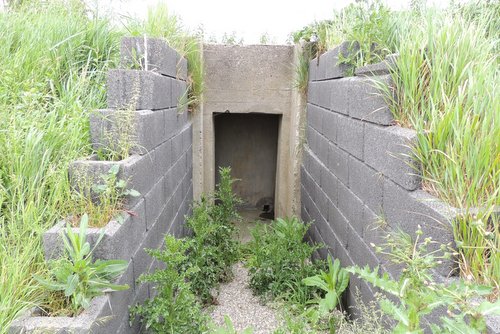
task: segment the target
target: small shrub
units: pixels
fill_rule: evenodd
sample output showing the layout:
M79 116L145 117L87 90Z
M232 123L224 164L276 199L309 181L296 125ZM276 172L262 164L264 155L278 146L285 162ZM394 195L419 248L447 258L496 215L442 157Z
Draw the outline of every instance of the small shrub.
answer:
M315 305L306 311L308 319L314 324L318 324L321 320L326 318L327 327L330 331L334 331L337 324L337 319L331 315L340 304L340 299L342 294L346 289L349 282L349 275L347 271L340 267L340 262L337 258L333 263L332 257L328 256L328 272L320 270L319 274L305 278L302 281L306 286L319 288L323 292L324 296L319 296L309 301L308 304Z
M278 218L270 226L259 225L252 231L253 241L249 244L250 252L248 263L250 275L250 286L256 294L273 298L284 297L288 300L303 304L312 297L315 290L302 284L302 279L316 274L317 265L313 264L310 259L314 251L321 247L317 245L310 245L304 242L305 235L310 225L303 223L296 218L284 219Z
M93 297L103 295L105 291L115 291L129 289L128 285L118 285L110 283L127 269L128 263L122 260L92 261L92 250L86 239L88 223L88 216L84 215L81 219L79 233L74 233L68 224L65 233L61 234L64 244L64 248L67 256L49 263L51 280L46 280L38 276L34 276L37 281L43 286L51 291L62 292L67 302L62 305L67 304L70 309L69 315L76 315L83 309L88 308ZM60 313L64 313L64 310L54 310L53 312ZM100 238L94 247L95 248L101 239Z
M362 268L355 266L346 269L350 272L385 292L399 299L399 303L395 303L384 296L379 296L379 304L384 313L396 321L395 333L423 333L421 318L439 307L446 307L449 315L441 317L441 324L431 324L432 332L447 333L483 333L486 329L484 316L490 314L500 314L500 299L493 303L488 301L474 302L475 298L488 295L492 292L491 288L460 280L450 283L438 283L433 279L431 270L438 265L442 257L449 257L449 253L440 256L440 251L446 251L447 246L442 246L440 250L434 251L427 251L428 247L433 243L431 238L426 238L421 242L422 232L419 228L415 240L402 231L390 234L384 247L377 247L377 251L386 255L395 264L403 266L399 280L392 280L386 272L382 275L378 274L378 267L372 270L368 267Z
M228 281L232 276L231 267L240 258L239 243L234 238L235 228L234 221L239 218L236 208L239 199L232 193L232 185L235 180L231 178L231 168L220 168L220 181L214 194L209 198L203 198L193 209L193 215L187 219L187 224L192 230L193 234L188 251L189 255L186 259L186 267L199 268L192 271L188 278L192 284L192 288L196 295L205 303L213 301L212 290L220 282Z
M207 328L207 316L202 313L201 309L196 297L191 290L191 284L187 281L187 277L191 275L195 269L191 268L186 269L184 265L187 260L187 252L190 246L190 242L182 239L177 240L175 237L168 235L165 238L165 248L162 250L147 250L148 254L165 264L165 269L157 269L154 273L150 274L142 275L138 281L152 283L157 294L153 299L148 300L142 305L138 305L131 309L132 320L140 316L141 322L145 324L146 328L154 333L187 334L203 333Z

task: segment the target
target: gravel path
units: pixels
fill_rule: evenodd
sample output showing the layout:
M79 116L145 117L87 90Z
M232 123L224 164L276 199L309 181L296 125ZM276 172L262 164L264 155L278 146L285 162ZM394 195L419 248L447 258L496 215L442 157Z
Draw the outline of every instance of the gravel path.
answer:
M212 318L217 325L223 325L224 321L224 314L230 317L236 330L239 331L251 326L254 330L253 334L272 334L280 325L276 311L259 303L259 298L253 295L248 285L249 281L248 270L244 267L242 263L237 263L233 268L234 277L233 281L221 285L218 300L219 304L215 306L211 313Z

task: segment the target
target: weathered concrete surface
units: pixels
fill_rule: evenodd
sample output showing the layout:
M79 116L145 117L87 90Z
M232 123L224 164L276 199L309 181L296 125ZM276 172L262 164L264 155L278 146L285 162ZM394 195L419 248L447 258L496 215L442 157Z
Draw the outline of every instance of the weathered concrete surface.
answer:
M214 189L216 172L215 153L214 113L257 113L281 115L281 121L279 125L276 176L275 209L277 215L292 215L298 207L297 203L298 191L298 165L295 161L299 155L299 128L300 118L298 114L303 111L303 106L293 87L294 74L294 46L273 46L265 45L239 46L205 45L203 51L205 79L205 87L202 106L193 121L195 138L194 143L194 180L195 198Z
M176 51L170 47L168 45L164 40L157 38L135 37L127 37L122 39L121 44L121 66L127 68L138 68L147 71L153 71L168 76L173 77L177 77L177 64L180 59Z

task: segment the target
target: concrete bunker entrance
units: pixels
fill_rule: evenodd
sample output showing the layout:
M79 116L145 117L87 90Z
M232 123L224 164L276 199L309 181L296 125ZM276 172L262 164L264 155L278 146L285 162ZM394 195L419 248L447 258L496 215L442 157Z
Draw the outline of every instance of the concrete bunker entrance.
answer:
M274 212L276 189L276 179L278 155L278 143L281 115L257 113L238 114L234 113L214 113L215 151L216 183L219 182L218 169L222 167L230 166L232 170L232 176L239 180L234 185L234 191L243 201L241 210L253 211L262 218L274 218Z

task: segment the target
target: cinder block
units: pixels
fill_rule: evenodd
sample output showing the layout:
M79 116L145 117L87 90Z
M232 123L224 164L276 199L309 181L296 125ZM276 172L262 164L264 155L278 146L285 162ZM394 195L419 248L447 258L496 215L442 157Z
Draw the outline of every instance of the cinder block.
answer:
M317 190L317 197L316 202L315 202L320 212L321 216L322 216L326 219L328 217L329 203L332 203L324 192L320 187L317 187L316 192Z
M382 206L383 184L383 175L365 164L361 161L351 155L349 158L349 187L353 193L363 201L372 211L381 212Z
M109 297L109 304L111 311L115 318L120 319L124 314L128 314L128 309L132 302L135 294L135 281L133 273L133 266L132 261L130 261L126 270L119 278L115 283L121 285L126 284L130 287L128 290L106 293Z
M315 129L310 126L308 126L307 129L307 144L310 149L315 152L317 152L318 148L318 138L319 134Z
M308 87L307 98L307 102L315 105L319 105L320 84L319 82L314 82L309 82Z
M327 66L325 59L324 54L319 56L319 60L317 64L317 80L323 80L326 78L326 74Z
M8 334L43 333L56 333L67 334L72 333L83 334L94 333L98 334L115 333L118 327L114 328L103 323L102 319L107 318L109 319L112 315L109 303L108 296L100 296L93 299L89 308L75 317L54 317L38 316L30 311L16 319L12 322L8 330Z
M143 241L138 249L132 258L133 276L134 281L137 281L141 275L147 273L152 263L153 259L146 251L148 249L157 249L157 245L151 245L151 239L155 237L153 233L148 233L147 237ZM138 281L137 285L138 289L139 289L141 285Z
M367 265L371 268L378 266L380 262L377 256L370 247L370 246L365 243L360 234L349 226L348 229L348 240L347 249L352 259L357 266L363 267Z
M181 155L181 156L174 167L174 176L178 183L179 184L180 184L186 172L185 168L186 162L186 157L185 155Z
M323 114L322 125L322 132L325 137L330 141L334 143L336 143L337 139L338 117L336 113L332 112L326 112Z
M341 44L333 49L322 55L322 59L325 65L324 79L331 79L338 78L350 75L353 70L352 65L343 64L339 64L339 56L341 55L345 58L351 53L356 51L360 47L355 41L354 43L346 41Z
M321 237L323 242L327 248L329 248L333 249L333 248L337 242L337 238L335 237L334 233L329 224L325 219L320 220L322 221L316 223L315 225Z
M329 147L328 163L327 165L329 170L344 184L348 185L348 177L349 173L348 164L348 159L349 155L344 151L337 147L336 145L330 144Z
M310 166L309 173L314 181L314 182L319 183L321 175L321 172L319 164L320 164L318 157L312 152L310 152L310 156L311 158L310 162L311 162Z
M365 124L365 134L364 143L365 157L364 161L370 166L383 174L406 189L411 190L417 189L420 185L421 180L420 175L420 170L415 161L412 149L417 142L417 135L415 131L397 126L389 127L383 127L371 124Z
M171 107L171 101L172 79L149 71L127 70L110 70L108 73L107 86L107 98L108 108L112 109L135 110L157 110Z
M391 125L394 121L393 116L388 104L387 99L383 91L378 85L392 86L392 80L390 75L383 75L385 76L369 77L356 77L351 79L349 89L349 116L361 120L384 125Z
M188 64L187 59L182 56L178 54L177 61L177 78L181 80L186 81L188 76Z
M315 151L317 157L318 157L322 164L327 164L328 162L329 145L329 141L323 136L319 134L318 137L318 144L317 151Z
M146 223L147 230L149 230L152 226L159 216L168 198L165 185L166 179L165 177L162 177L154 186L151 190L145 197Z
M384 182L383 206L385 217L389 225L393 230L400 229L413 236L419 225L421 226L424 237L429 237L441 244L454 243L452 227L452 221L457 214L457 210L438 199L421 190L418 190L410 192L386 178ZM440 274L446 276L455 269L451 260L449 263L445 263L438 268ZM432 245L430 249L437 249L439 245Z
M309 63L309 82L316 81L318 76L318 67L319 67L317 58L313 58Z
M367 245L374 244L379 245L383 244L388 233L387 224L384 219L365 205L363 208L363 226L364 224L363 233L363 239ZM381 213L382 211L378 212Z
M171 140L167 140L155 149L153 153L156 168L153 172L158 179L164 176L170 168L172 166L172 162L173 158L172 153Z
M176 51L169 46L165 40L157 38L135 37L127 37L122 38L121 47L121 65L125 68L132 68L156 72L171 77L176 77L177 73L177 62L180 57Z
M103 236L100 242L95 248L93 254L93 258L106 260L111 259L118 259L129 260L135 250L140 242L146 230L144 202L143 200L130 211L134 214L127 218L121 224L115 220L111 221L102 228L89 228L87 232L87 240L92 248L103 233ZM64 248L61 234L64 233L66 226L65 222L60 222L43 234L42 238L45 257L47 260L57 258L61 256ZM72 228L73 232L78 233L79 228Z
M99 110L90 114L90 129L91 139L94 150L105 149L110 149L118 151L128 146L130 147L128 154L144 154L155 148L166 139L164 123L164 112L160 111L142 110L138 111L116 110Z
M85 160L77 160L71 163L69 167L69 177L71 185L75 190L86 195L91 195L97 202L97 196L92 190L92 185L103 184L102 176L107 174L112 166L119 165L118 179L127 181L127 188L136 190L142 195L138 197L130 197L126 198L126 207L131 207L137 203L151 188L157 180L157 175L150 171L155 170L154 151L143 155L133 155L121 161L105 161L97 160L97 156L94 155Z
M321 171L321 176L320 183L321 187L329 199L334 205L338 205L338 180L335 175L332 174L327 168L323 168Z
M192 126L191 124L187 124L189 125L183 130L182 135L182 146L183 152L186 152L192 144Z
M329 208L328 217L328 221L337 238L339 242L343 247L347 247L348 238L347 233L347 227L349 223L345 217L335 205L331 205Z
M188 86L186 82L184 81L179 81L178 83L179 87L177 88L180 90L181 96L180 94L180 99L177 103L177 108L179 109L179 113L180 113L187 116L189 114L188 107L189 97Z
M343 184L339 184L338 189L338 200L339 204L338 206L343 215L345 216L351 226L355 229L358 234L363 235L363 204L361 200L345 186Z
M164 124L166 136L167 139L171 138L177 134L180 130L177 126L177 108L171 108L169 109L165 109L164 112L165 124Z
M317 83L319 91L318 100L318 105L323 108L329 108L330 104L330 97L331 93L330 92L332 88L332 85L330 81L321 81Z
M308 103L307 106L307 125L313 128L319 132L322 132L322 119L323 115L321 112L321 108L312 104Z
M177 135L172 138L172 143L171 141L172 147L172 153L173 161L175 162L180 158L183 153L182 133L178 133Z
M365 77L381 75L386 75L390 74L390 66L385 60L383 61L378 63L372 64L370 64L356 68L355 73L356 76Z
M304 146L302 156L302 165L306 171L310 171L311 162L310 149L308 146Z
M329 109L338 113L346 115L349 113L349 91L351 84L352 78L344 78L342 79L332 80L330 88L330 104Z
M363 122L345 116L339 115L338 120L338 125L337 140L338 146L351 154L361 160L363 160L364 142L364 126Z

